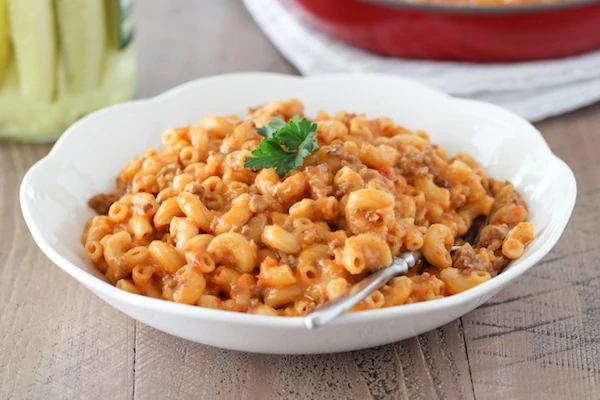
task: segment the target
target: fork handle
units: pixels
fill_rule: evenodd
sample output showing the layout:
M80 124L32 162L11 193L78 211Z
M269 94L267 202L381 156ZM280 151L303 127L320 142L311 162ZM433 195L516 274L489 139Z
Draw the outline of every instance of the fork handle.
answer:
M400 254L389 267L384 268L370 275L353 286L346 293L331 301L326 303L311 313L304 317L304 325L309 329L317 328L328 323L337 318L361 301L374 291L378 289L388 282L393 277L406 274L409 268L413 267L421 257L421 253L417 251L415 252L408 252Z

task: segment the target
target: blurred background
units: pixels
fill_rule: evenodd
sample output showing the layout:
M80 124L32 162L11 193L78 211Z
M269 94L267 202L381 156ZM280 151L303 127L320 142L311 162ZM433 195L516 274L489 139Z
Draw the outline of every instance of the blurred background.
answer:
M598 133L600 129L599 78L600 74L598 0L576 0L544 4L478 3L474 0L460 4L375 4L371 0L345 1L320 0L321 7L297 0L110 0L64 0L58 9L59 0L0 0L0 58L3 68L0 88L0 143L0 214L4 216L0 239L0 329L4 337L0 344L0 398L54 399L187 398L251 397L252 388L260 388L263 398L315 397L345 387L350 398L396 398L559 399L600 398L600 304L598 271L600 267ZM575 171L578 185L578 200L570 225L554 250L540 265L498 294L493 302L442 329L392 345L339 355L278 357L231 352L185 341L138 323L106 304L55 266L40 252L29 234L19 208L19 188L25 172L51 150L51 143L73 120L112 101L155 96L179 84L205 76L239 71L263 71L296 74L366 71L394 74L417 79L454 95L484 99L510 108L535 122L551 149ZM75 58L63 55L61 35L67 35ZM120 17L102 25L96 14L116 15ZM102 70L85 67L87 61L101 60ZM15 143L11 140L48 142L44 145ZM412 50L414 58L389 54ZM50 23L19 22L21 17ZM456 60L477 55L478 61ZM21 13L16 25L11 13ZM115 71L106 79L105 69ZM509 59L483 60L493 56ZM369 11L359 7L380 7Z
M203 76L238 71L274 71L310 75L343 72L369 72L391 74L418 80L453 95L488 101L507 108L534 122L598 102L600 96L600 0L592 0L182 0L172 1L167 8L159 1L109 0L0 0L0 137L32 142L53 142L73 122L92 111L136 97L153 96L181 83ZM274 55L272 45L263 39L265 34L281 55Z

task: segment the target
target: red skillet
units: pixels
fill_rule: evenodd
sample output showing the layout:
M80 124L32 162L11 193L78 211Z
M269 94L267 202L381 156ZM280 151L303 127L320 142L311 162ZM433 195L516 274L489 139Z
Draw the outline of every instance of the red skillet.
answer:
M503 6L452 6L436 4L419 4L390 0L295 0L315 16L321 28L331 35L359 47L390 56L425 59L488 62L501 62L535 60L568 56L600 48L600 0L573 0L569 2L548 4Z

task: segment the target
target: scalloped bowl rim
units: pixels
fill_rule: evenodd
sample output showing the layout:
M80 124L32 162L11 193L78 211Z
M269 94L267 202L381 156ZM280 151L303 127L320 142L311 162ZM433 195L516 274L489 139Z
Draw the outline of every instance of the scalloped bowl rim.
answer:
M25 221L35 241L44 254L54 263L85 286L117 301L131 306L160 311L187 317L227 322L242 325L299 328L305 329L301 317L263 316L212 309L176 303L128 293L92 275L63 257L42 235L37 221L32 217L26 191L33 181L38 171L42 169L67 146L71 137L80 134L84 134L85 124L94 123L110 116L115 110L130 107L141 107L173 101L187 91L200 89L206 81L225 80L239 77L251 79L255 77L265 77L282 80L342 80L353 79L394 80L408 87L425 93L430 96L445 97L447 101L458 102L465 106L479 108L501 116L524 131L535 136L553 163L569 172L566 191L568 210L557 220L553 220L555 226L550 236L540 249L526 257L519 265L507 270L490 280L467 291L451 296L435 300L347 314L332 323L339 326L368 323L377 320L402 317L425 313L433 308L441 310L454 307L489 293L495 293L508 283L524 273L543 258L549 252L559 239L567 224L575 204L576 194L576 180L570 168L552 152L538 130L519 116L497 106L479 101L454 98L415 81L379 74L334 74L309 77L270 73L251 72L219 75L194 80L176 87L152 98L132 101L112 106L95 112L81 119L68 128L48 154L31 167L23 179L20 189L20 202Z

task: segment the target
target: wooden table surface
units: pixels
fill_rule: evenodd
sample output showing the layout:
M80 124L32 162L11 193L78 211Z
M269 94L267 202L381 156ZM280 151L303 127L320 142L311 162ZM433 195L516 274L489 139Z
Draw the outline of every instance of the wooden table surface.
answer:
M99 299L57 267L38 250L24 224L18 202L18 187L26 170L49 151L50 145L0 144L0 212L3 217L0 232L0 399L232 399L352 399L379 399L398 398L431 399L600 399L600 192L600 105L595 106L537 124L554 152L571 166L577 176L579 196L572 220L558 245L542 262L486 304L457 321L415 338L368 350L321 356L268 356L227 351L181 340L133 321ZM296 73L252 22L239 0L137 1L140 76L139 97L153 96L179 83L202 76L233 71L256 70Z

